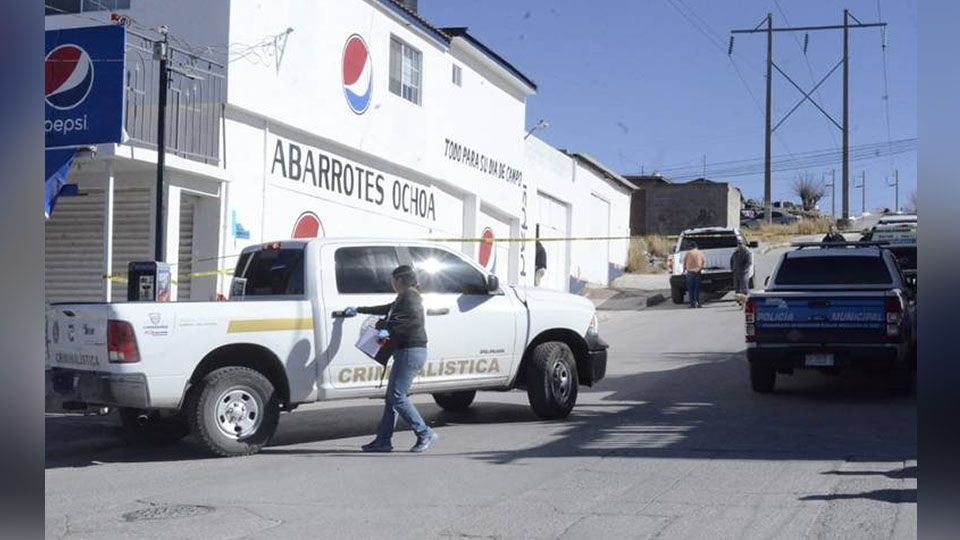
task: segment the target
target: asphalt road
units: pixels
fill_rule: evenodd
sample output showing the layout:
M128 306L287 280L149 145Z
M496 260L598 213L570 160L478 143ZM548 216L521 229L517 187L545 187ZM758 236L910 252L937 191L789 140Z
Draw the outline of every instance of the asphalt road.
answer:
M695 311L667 303L650 309L604 312L601 332L612 346L607 378L592 389L581 389L578 406L566 421L538 422L521 392L480 394L472 410L462 414L443 413L426 396L415 399L441 439L427 454L362 455L356 449L372 438L381 403L371 400L325 403L283 416L277 438L261 454L241 459L207 459L188 442L162 449L127 446L112 417L47 417L46 528L48 538L653 538L909 538L917 536L916 400L891 397L878 382L856 375L802 374L780 378L776 395L755 395L750 391L743 351L742 316L732 299L718 299ZM414 435L405 430L394 436L396 448L412 444ZM758 259L760 284L775 254Z

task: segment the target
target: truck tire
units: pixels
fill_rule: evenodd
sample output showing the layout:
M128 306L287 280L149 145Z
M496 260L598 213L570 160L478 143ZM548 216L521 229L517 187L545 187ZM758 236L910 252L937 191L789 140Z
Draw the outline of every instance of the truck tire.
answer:
M246 367L232 366L211 371L191 392L187 403L186 412L191 429L201 446L213 454L224 457L233 457L253 454L259 451L275 433L279 421L280 399L271 382L259 372Z
M671 287L671 299L674 304L683 304L684 300L685 291L679 287L673 286L675 287Z
M756 362L750 363L750 380L753 391L759 393L770 393L774 390L777 374L774 366L767 365Z
M444 393L434 393L433 397L436 404L446 411L462 411L468 409L474 400L476 395L476 390L463 391Z
M118 414L124 433L124 437L135 443L144 443L154 445L167 445L177 443L189 434L190 430L187 421L180 414L164 414L156 410L148 410L132 408L119 408Z
M578 388L577 366L572 351L564 342L546 342L536 346L526 367L526 382L529 402L536 416L545 420L559 419L567 417L576 403Z

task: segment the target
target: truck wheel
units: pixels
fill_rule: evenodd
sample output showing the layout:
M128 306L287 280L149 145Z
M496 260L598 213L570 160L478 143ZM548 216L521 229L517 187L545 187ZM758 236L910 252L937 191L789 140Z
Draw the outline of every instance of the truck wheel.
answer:
M208 374L191 393L187 407L187 413L192 431L202 446L214 454L225 457L243 456L256 453L266 444L275 432L279 420L280 404L279 398L271 382L259 372L245 367L233 366L218 369Z
M463 411L470 407L475 398L476 393L475 389L470 391L464 391L444 393L434 393L433 397L436 404L446 411Z
M678 287L671 287L671 299L674 304L683 304L685 291Z
M578 387L577 369L573 353L564 342L546 342L535 347L527 367L526 378L528 398L533 411L539 418L547 420L564 418L568 416L576 402Z
M155 445L165 445L177 443L189 434L189 426L187 422L180 414L166 414L156 410L148 410L132 408L119 408L118 415L126 438L135 443L145 443Z
M755 362L750 364L750 376L751 386L755 393L769 393L773 392L775 385L777 373L774 367Z

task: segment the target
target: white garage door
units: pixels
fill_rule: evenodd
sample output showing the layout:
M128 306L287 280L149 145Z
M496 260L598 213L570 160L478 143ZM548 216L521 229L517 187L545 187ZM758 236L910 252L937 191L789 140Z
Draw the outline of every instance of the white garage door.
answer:
M79 196L59 198L52 216L45 223L45 296L47 302L104 301L105 295L103 274L104 242L103 237L105 213L103 188L82 187ZM126 286L125 279L129 262L134 261L152 260L151 214L152 192L146 188L118 188L114 191L113 275L121 277L113 281L113 301L126 300Z
M545 239L542 243L547 256L547 270L539 286L562 291L569 291L569 272L568 265L570 249L570 244L568 240L558 241L549 239L568 238L567 227L569 207L565 204L544 194L539 194L538 201L539 219L538 223L540 239Z
M597 257L591 257L591 261L588 267L590 269L586 276L588 282L598 284L607 285L609 281L609 274L610 248L608 240L590 240L589 243ZM591 230L591 237L610 237L610 202L592 193L589 203Z

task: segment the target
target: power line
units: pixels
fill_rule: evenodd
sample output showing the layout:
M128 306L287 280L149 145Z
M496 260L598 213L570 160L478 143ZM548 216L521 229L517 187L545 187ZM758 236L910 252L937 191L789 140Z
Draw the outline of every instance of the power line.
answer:
M917 138L894 141L868 144L849 148L849 162L870 160L917 151ZM771 160L771 171L778 172L812 169L835 164L841 156L842 150L828 149L801 153L792 160ZM762 174L764 170L764 158L751 158L711 164L707 172L709 178L726 178ZM656 168L652 169L667 177L677 181L699 178L702 174L702 167L693 165L663 169Z
M725 50L722 41L715 30L688 5L681 0L668 0L671 6L714 46L721 52L726 53L731 65L740 81L750 96L762 118L764 110L733 57L733 53ZM775 133L778 142L786 153L792 158L794 154L787 143L779 133ZM759 72L759 68L755 67L752 63L745 61L748 66ZM680 7L682 5L689 13Z

